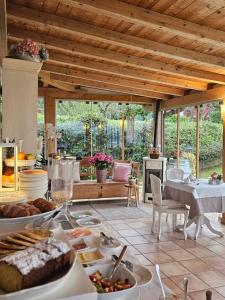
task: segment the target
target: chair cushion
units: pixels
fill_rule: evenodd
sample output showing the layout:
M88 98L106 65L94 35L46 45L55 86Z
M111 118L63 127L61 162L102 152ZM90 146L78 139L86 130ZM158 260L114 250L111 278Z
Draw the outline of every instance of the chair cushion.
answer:
M128 178L131 173L132 169L132 164L126 163L116 163L115 161L113 169L113 174L112 179L113 181L124 182L128 182Z
M163 207L174 208L185 208L186 206L186 205L180 202L170 199L163 199L162 201L162 205Z

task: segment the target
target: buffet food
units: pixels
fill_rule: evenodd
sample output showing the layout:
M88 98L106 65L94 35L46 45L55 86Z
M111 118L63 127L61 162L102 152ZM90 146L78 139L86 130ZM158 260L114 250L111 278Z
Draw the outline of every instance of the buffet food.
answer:
M49 212L55 209L55 205L52 203L44 199L40 198L33 201L29 201L28 203L24 203L12 204L4 205L0 206L0 218L16 218L30 216L39 214L47 212Z
M67 232L66 233L67 238L71 240L71 239L75 239L76 238L88 236L92 235L92 231L90 229L86 228L76 228Z
M44 230L25 230L23 231L9 234L0 240L0 257L3 256L8 255L17 251L25 250L27 248L33 246L43 240L47 238L51 235L50 231Z
M19 290L36 286L49 280L54 276L58 274L67 269L70 265L72 254L71 248L64 242L60 240L47 239L42 241L38 243L33 246L19 252L14 253L0 259L0 289L6 292L14 292Z
M79 253L79 257L82 264L87 264L91 263L104 259L104 257L101 252L97 249L93 249L93 250L82 252Z
M123 280L119 279L115 280L116 281L111 280L106 277L103 276L99 270L98 270L88 277L90 278L91 282L92 281L95 286L98 293L107 293L119 291L131 288L132 286L128 278Z

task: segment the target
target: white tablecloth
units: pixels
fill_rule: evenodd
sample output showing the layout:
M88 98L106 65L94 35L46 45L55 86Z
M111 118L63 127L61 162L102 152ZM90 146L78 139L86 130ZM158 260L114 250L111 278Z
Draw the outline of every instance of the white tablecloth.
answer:
M218 213L225 212L225 183L218 185L210 185L207 180L200 180L199 182L186 184L179 180L167 180L164 186L165 186L163 194L165 198L171 198L177 201L182 202L190 206L190 217L193 217L201 215L205 213L210 213L214 212Z

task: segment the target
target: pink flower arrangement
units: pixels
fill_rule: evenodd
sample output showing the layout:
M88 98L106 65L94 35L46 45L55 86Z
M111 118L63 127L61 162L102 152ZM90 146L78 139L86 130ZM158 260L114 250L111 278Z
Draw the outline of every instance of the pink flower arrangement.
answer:
M19 42L16 48L17 53L21 54L25 54L26 53L33 57L37 56L39 53L39 47L36 42L35 42L30 39L26 39L20 42Z
M94 156L90 157L89 162L90 164L95 165L97 170L100 170L107 169L109 165L111 165L113 161L113 159L112 155L107 155L103 153L96 153Z
M214 171L211 175L211 180L222 180L222 175L217 173L217 172Z

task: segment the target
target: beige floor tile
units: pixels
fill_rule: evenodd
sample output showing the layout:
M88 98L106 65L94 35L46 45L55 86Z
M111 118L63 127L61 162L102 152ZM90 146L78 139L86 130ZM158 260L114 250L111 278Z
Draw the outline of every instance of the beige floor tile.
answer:
M210 266L211 266L216 269L220 270L220 269L224 270L225 263L225 259L221 257L217 256L212 256L214 257L205 257L201 258L204 262Z
M150 242L158 242L157 236L152 234L146 234L148 235L144 234L143 236Z
M199 259L195 259L191 260L181 261L181 264L192 273L196 273L207 272L213 270L214 270L213 267L210 266L206 264L206 263Z
M196 291L205 290L203 289L208 289L209 287L208 285L194 275L193 274L189 274L188 277L189 280L188 287L189 292ZM183 290L183 284L184 276L171 276L170 279L177 284L178 287Z
M176 295L182 294L182 290L171 280L169 278L166 278L162 279L163 282L172 292L173 293Z
M133 246L139 251L144 254L146 253L150 253L159 251L160 249L158 244L156 243L148 243L144 244L141 244Z
M122 237L126 237L139 236L140 234L136 231L133 229L125 229L123 230L118 230L118 232Z
M186 249L189 248L194 248L199 246L200 245L196 243L198 242L192 240L186 239L188 240L176 240L175 243L182 248Z
M128 225L134 229L146 227L146 228L150 227L143 222L135 222L133 223L133 222Z
M196 274L196 278L197 277L203 281L211 287L216 287L223 286L225 283L225 275L217 271L209 271L207 272L202 272L198 274Z
M185 249L188 251L192 254L199 258L214 256L216 255L215 253L211 251L206 248L201 246L201 247L192 248L188 249Z
M176 261L180 261L192 259L195 259L195 256L194 256L189 252L183 249L179 249L179 250L166 251L166 253L170 256Z
M190 299L197 300L206 300L206 291L208 290L204 290L200 291L194 292L189 293L189 296L192 298ZM212 300L224 300L224 296L223 298L216 290L212 289L207 289L212 291Z
M151 228L149 227L143 227L141 228L135 228L135 230L139 233L143 235L146 235L151 234Z
M160 268L165 275L169 277L172 276L183 275L188 274L191 272L179 263L177 262L171 262L173 263L168 263L160 264Z
M213 252L219 255L225 255L225 246L221 245L216 245L218 244L214 245L207 246L208 249Z
M172 258L163 252L161 251L160 251L153 253L149 253L145 254L145 257L149 259L153 264L158 264L162 263L171 262L172 260Z
M135 257L138 261L139 263L145 266L152 265L152 263L144 256L140 254L138 255L135 256Z
M225 286L223 286L221 287L215 288L215 289L218 293L224 297L225 297ZM214 299L213 298L213 300L214 300Z
M140 254L141 254L136 248L132 246L128 246L127 250L129 254L133 255Z
M202 237L201 239L201 237L197 239L197 243L201 245L206 246L217 244L219 244L217 241L211 238L206 237Z
M166 252L166 251L177 250L181 250L181 247L179 246L175 243L171 241L168 241L164 242L159 242L158 245L160 249Z
M121 223L123 224L112 225L112 227L114 230L118 230L131 229L128 225L124 223L125 224Z
M132 245L141 244L148 243L148 241L145 237L141 236L135 236L133 237L126 237L126 240Z
M155 265L150 265L148 266L144 266L153 273L155 272ZM167 276L161 271L163 270L160 270L160 274L161 278L167 278Z

